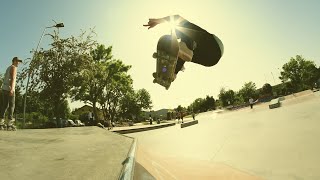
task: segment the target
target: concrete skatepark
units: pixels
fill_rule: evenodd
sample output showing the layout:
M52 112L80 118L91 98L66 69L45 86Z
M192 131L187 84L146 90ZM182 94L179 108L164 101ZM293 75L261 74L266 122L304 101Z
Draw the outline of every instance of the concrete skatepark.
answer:
M320 124L319 120L320 114L320 98L318 92L314 93L308 91L285 97L280 108L270 109L268 103L257 105L252 109L246 108L230 112L223 111L219 113L211 112L203 113L196 118L200 124L186 128L171 127L148 132L133 133L129 135L137 139L136 163L142 166L148 172L144 174L135 173L137 179L144 177L148 179L211 179L228 180L232 179L259 180L263 179L268 180L301 180L303 179L314 180L320 179L320 158L319 154L320 150L320 143L318 140L320 136Z
M320 179L319 157L320 145L318 139L320 135L320 128L318 120L320 116L320 92L305 91L294 95L286 96L280 108L268 109L268 103L257 105L253 109L247 108L231 111L218 111L199 114L196 118L200 123L187 127L173 126L147 131L133 133L122 135L96 127L32 130L19 130L15 132L0 131L0 153L1 159L0 179L153 179L248 179L256 180L260 179L281 180L285 179L292 180L306 179L311 180Z

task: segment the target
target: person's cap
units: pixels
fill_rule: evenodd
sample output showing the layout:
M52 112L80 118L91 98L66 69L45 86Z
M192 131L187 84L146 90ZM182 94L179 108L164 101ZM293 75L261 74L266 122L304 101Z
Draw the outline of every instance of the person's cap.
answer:
M12 62L16 61L21 62L23 61L17 57L14 57L12 60Z

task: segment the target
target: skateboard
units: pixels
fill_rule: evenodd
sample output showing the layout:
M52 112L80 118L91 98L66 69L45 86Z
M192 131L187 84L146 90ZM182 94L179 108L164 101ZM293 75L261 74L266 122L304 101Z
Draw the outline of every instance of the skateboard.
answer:
M153 83L156 83L164 87L168 90L171 84L171 83L174 79L174 74L177 62L178 57L179 47L177 39L173 36L167 35L165 35L161 37L160 38L157 45L157 52L153 54L153 58L155 58L157 62L156 63L156 72L152 73L154 78Z

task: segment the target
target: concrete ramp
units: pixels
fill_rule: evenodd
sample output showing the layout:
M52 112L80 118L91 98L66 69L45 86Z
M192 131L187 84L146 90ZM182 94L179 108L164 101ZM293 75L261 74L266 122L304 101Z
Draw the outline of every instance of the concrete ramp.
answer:
M133 145L134 139L125 136L110 132L104 129L96 127L76 127L72 128L50 129L27 130L9 131L0 131L0 179L13 180L41 180L45 179L56 180L70 180L111 179L109 180L118 179L121 175L124 161L127 159L131 146Z
M307 90L303 91L296 93L288 95L284 97L285 99L286 100L299 97L307 95L313 94L313 91L311 90Z

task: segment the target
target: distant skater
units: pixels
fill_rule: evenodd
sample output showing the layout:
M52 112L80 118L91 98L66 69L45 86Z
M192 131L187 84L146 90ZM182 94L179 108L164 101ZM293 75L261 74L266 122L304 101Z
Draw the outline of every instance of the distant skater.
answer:
M252 97L249 99L249 103L252 110L253 108L254 101Z

